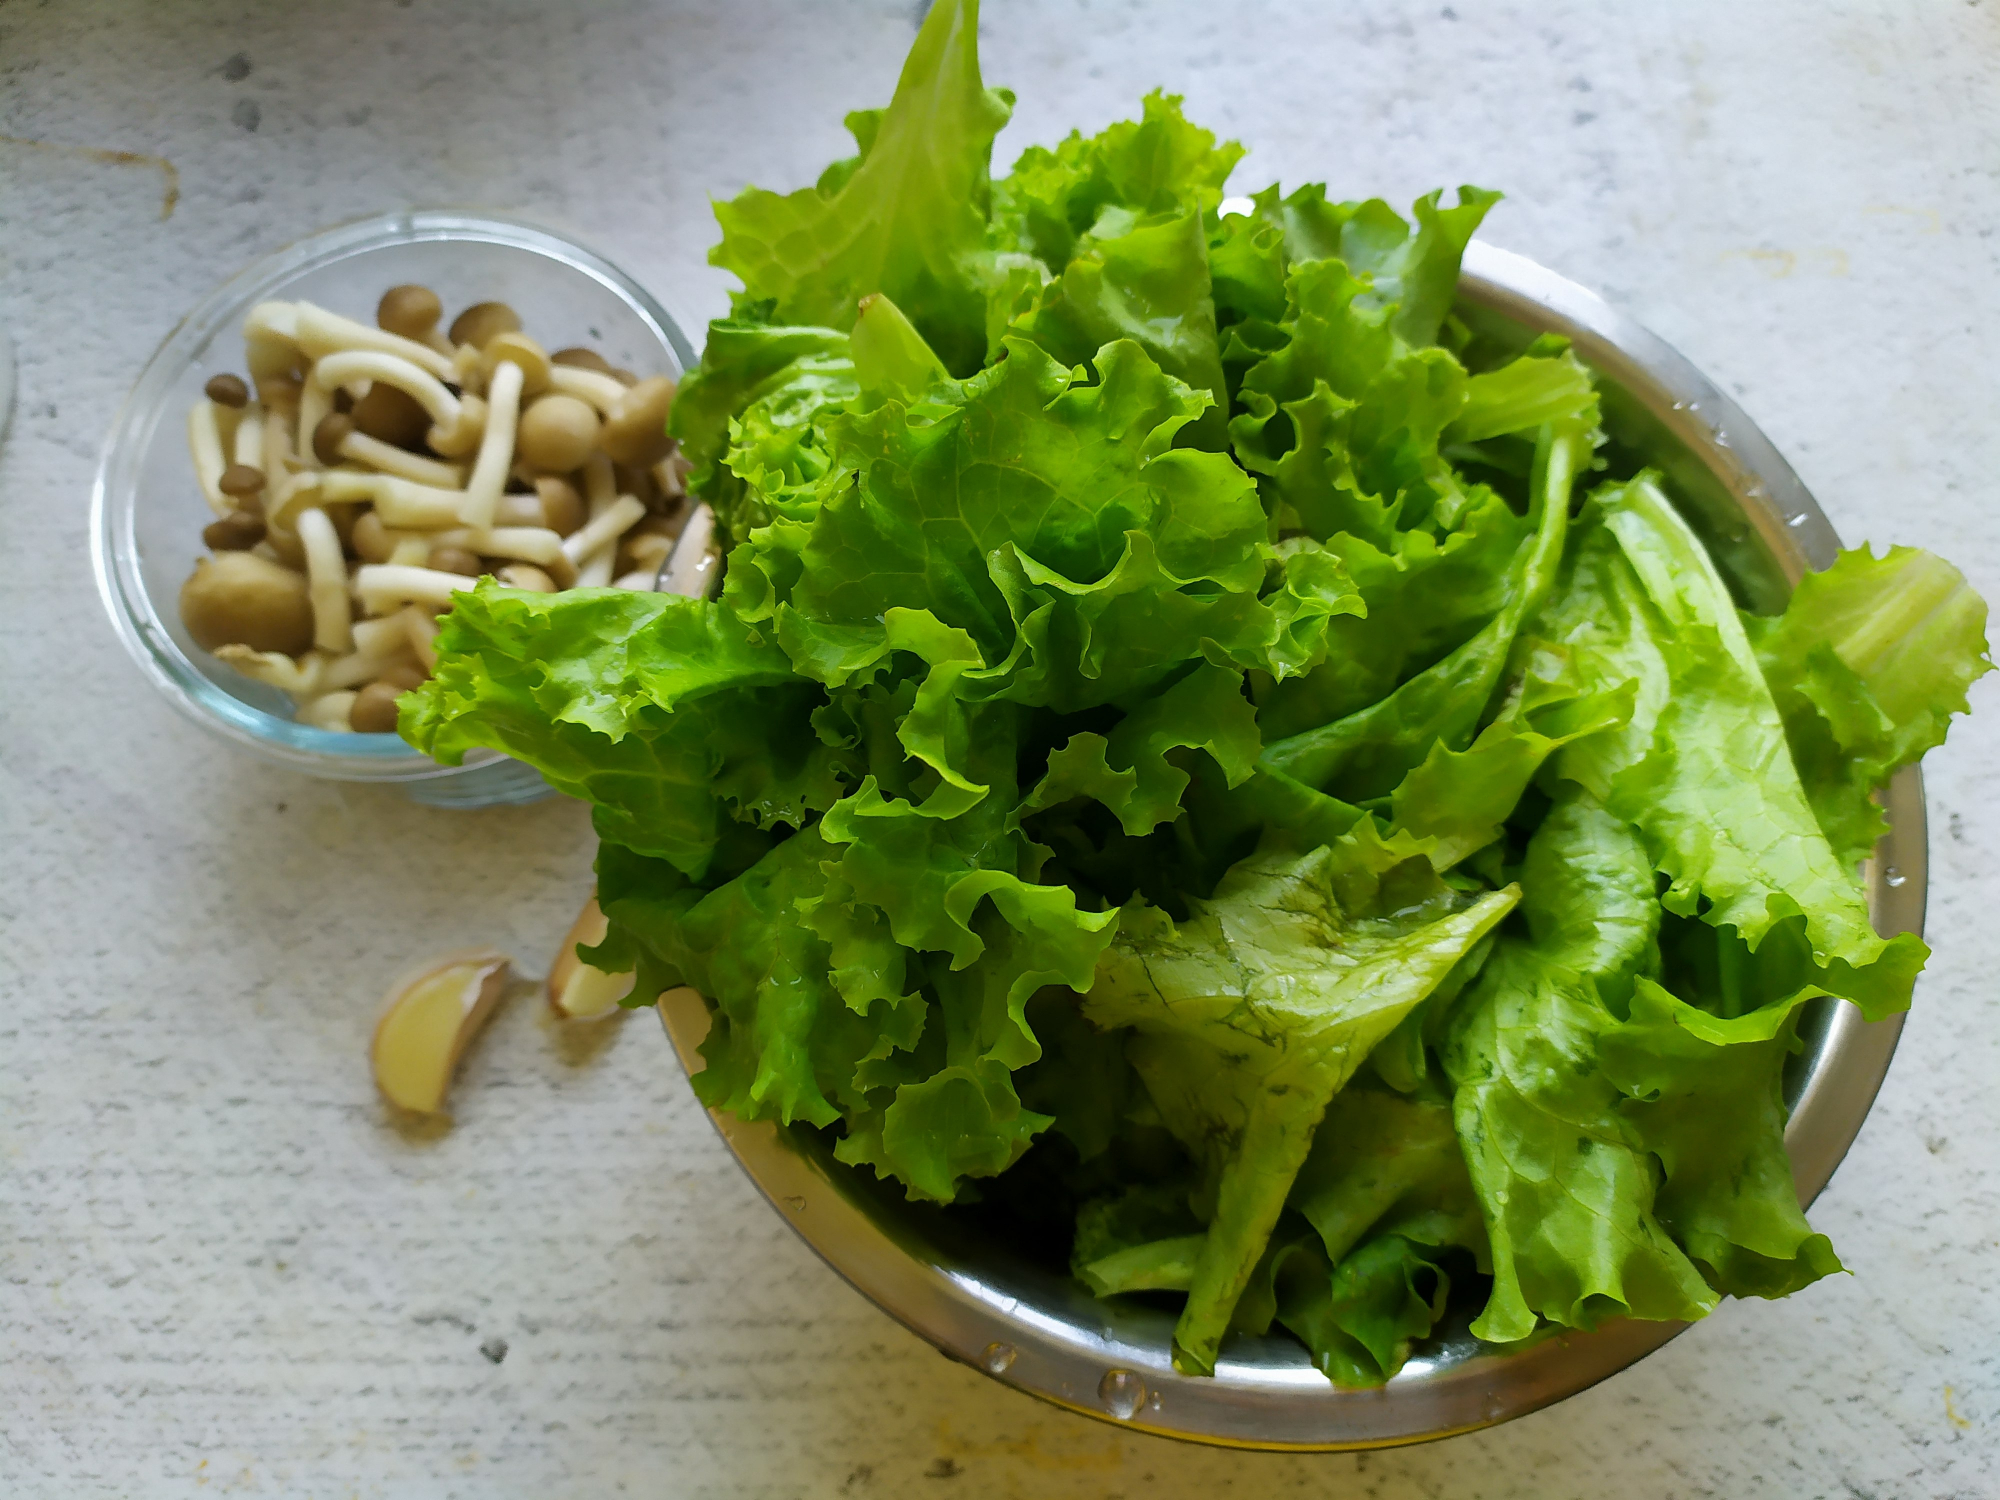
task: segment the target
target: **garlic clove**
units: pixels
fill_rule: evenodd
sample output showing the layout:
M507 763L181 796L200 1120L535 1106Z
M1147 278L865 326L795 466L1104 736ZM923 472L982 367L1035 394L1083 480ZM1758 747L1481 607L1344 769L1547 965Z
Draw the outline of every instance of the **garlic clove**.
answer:
M496 952L484 951L446 956L391 990L371 1044L371 1061L377 1086L390 1104L417 1114L440 1114L455 1070L465 1050L490 1019L511 977L510 960Z
M577 954L578 946L594 946L602 941L609 926L593 893L564 939L547 980L547 999L554 1013L565 1019L594 1019L611 1013L633 988L636 976L631 973L611 974L585 963Z

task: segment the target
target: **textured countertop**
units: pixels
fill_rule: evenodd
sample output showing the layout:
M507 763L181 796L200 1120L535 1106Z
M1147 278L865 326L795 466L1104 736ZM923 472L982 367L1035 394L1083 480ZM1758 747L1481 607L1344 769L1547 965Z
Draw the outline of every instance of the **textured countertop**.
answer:
M1735 1304L1608 1384L1504 1428L1411 1451L1280 1457L1179 1447L1057 1412L941 1359L848 1291L764 1205L712 1135L649 1017L566 1046L525 1002L506 1011L468 1062L449 1135L413 1142L384 1123L362 1057L379 992L414 956L491 941L539 972L583 894L593 845L582 808L562 802L468 815L416 809L392 791L309 783L250 763L173 715L142 680L103 622L86 561L85 508L95 453L119 397L176 317L239 265L314 227L394 206L442 201L524 212L572 227L654 288L693 331L725 305L705 199L750 182L790 188L844 149L841 113L885 101L919 9L911 0L660 5L352 0L339 6L0 0L0 321L19 349L19 398L0 483L0 1493L13 1497L179 1496L1256 1497L1967 1497L2000 1495L2000 1000L1998 688L1930 764L1933 958L1886 1090L1814 1216L1853 1270L1784 1304ZM1795 464L1845 537L1936 547L1999 598L2000 6L1993 1L1221 5L988 0L987 76L1022 95L998 155L1126 115L1155 83L1186 93L1191 115L1256 147L1237 183L1328 179L1342 197L1472 181L1509 190L1486 235L1608 293L1731 389Z

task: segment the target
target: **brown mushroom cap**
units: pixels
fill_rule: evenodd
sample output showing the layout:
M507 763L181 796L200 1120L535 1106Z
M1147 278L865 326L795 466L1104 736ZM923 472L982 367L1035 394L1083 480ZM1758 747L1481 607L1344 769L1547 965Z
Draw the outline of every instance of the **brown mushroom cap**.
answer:
M557 392L539 397L523 413L517 426L516 452L533 470L566 474L580 467L597 445L601 425L596 412L585 400Z
M371 382L369 393L356 403L349 415L357 431L397 447L412 450L421 448L431 424L431 418L423 406L405 391L382 380Z
M247 404L249 397L249 388L239 376L231 373L222 373L210 378L204 386L204 393L208 399L223 407L242 408Z
M594 350L581 346L572 346L557 351L551 355L552 364L584 369L607 375L612 374L613 368L605 358Z
M264 538L267 528L263 516L252 510L237 510L207 525L202 532L203 541L213 552L247 551Z
M349 711L349 726L358 733L394 733L397 727L398 705L401 689L387 682L379 680L360 688Z
M666 377L656 376L639 382L621 397L604 419L601 441L602 450L616 463L640 468L660 461L674 446L665 429L675 393L674 383Z
M502 362L514 363L521 368L523 377L522 390L523 399L529 399L547 390L550 384L552 363L546 351L531 337L517 330L498 333L482 347L489 380L492 372Z
M314 643L314 618L305 576L250 551L224 551L200 560L178 596L182 620L196 644L206 651L228 644L242 644L254 650L299 655Z
M266 477L263 470L249 465L231 463L222 473L217 483L218 489L224 494L240 500L258 495L265 489Z
M448 335L453 345L468 345L483 350L492 339L502 333L520 331L522 324L519 315L508 305L501 302L481 302L465 309L451 324Z
M583 525L588 516L588 509L582 496L568 480L552 475L543 475L534 482L541 505L543 524L565 538Z
M442 316L442 304L434 291L419 284L403 284L389 289L380 300L377 311L377 325L384 330L412 340L420 340L434 328Z
M311 441L314 454L321 463L331 465L340 462L340 446L357 428L349 414L336 411L328 413L315 427Z

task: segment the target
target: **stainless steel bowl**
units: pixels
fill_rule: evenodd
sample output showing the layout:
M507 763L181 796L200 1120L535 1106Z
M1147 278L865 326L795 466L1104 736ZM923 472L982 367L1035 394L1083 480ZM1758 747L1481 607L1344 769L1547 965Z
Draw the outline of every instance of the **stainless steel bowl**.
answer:
M933 1208L908 1203L897 1190L838 1164L816 1136L711 1112L716 1129L775 1209L849 1283L937 1349L1018 1389L1078 1412L1153 1433L1221 1445L1279 1449L1351 1449L1412 1443L1493 1425L1573 1395L1660 1347L1686 1325L1623 1321L1502 1354L1474 1340L1461 1323L1431 1341L1381 1390L1335 1390L1287 1335L1231 1341L1212 1379L1180 1376L1169 1363L1170 1311L1096 1300L1074 1281L1008 1255ZM1464 257L1459 314L1484 332L1525 341L1544 330L1566 335L1603 381L1607 432L1667 473L1670 489L1748 605L1778 607L1802 573L1831 564L1839 543L1830 525L1788 464L1741 410L1667 344L1584 289L1522 257L1475 242ZM1884 1077L1901 1030L1900 1016L1868 1025L1850 1003L1818 1001L1802 1017L1803 1048L1785 1081L1792 1112L1785 1138L1803 1202L1818 1195L1852 1143ZM1920 774L1912 767L1893 780L1886 797L1892 832L1867 872L1871 910L1880 932L1922 931L1926 882L1925 812ZM684 1065L695 1072L709 1013L692 989L664 995L659 1010Z

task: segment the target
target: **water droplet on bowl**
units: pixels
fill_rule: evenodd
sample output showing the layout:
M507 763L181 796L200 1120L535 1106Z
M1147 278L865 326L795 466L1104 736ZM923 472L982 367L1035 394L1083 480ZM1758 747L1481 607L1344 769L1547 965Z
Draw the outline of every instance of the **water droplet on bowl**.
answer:
M1809 518L1805 513L1798 513L1787 518L1787 526L1795 529L1804 527L1808 522Z
M1885 869L1885 883L1890 887L1895 888L1903 886L1908 878L1896 867L1892 866Z
M1118 1420L1131 1420L1146 1401L1147 1392L1143 1379L1131 1370L1113 1369L1106 1372L1099 1385L1098 1394L1107 1411Z
M1149 1412L1156 1413L1162 1410L1163 1402L1161 1394L1156 1391L1150 1394L1145 1404L1145 1409Z
M998 1341L988 1344L982 1354L981 1363L987 1372L996 1376L1004 1373L1013 1366L1017 1357L1017 1350L1010 1344Z
M807 1200L802 1196L786 1196L782 1200L786 1208L795 1213L803 1212L807 1205Z

